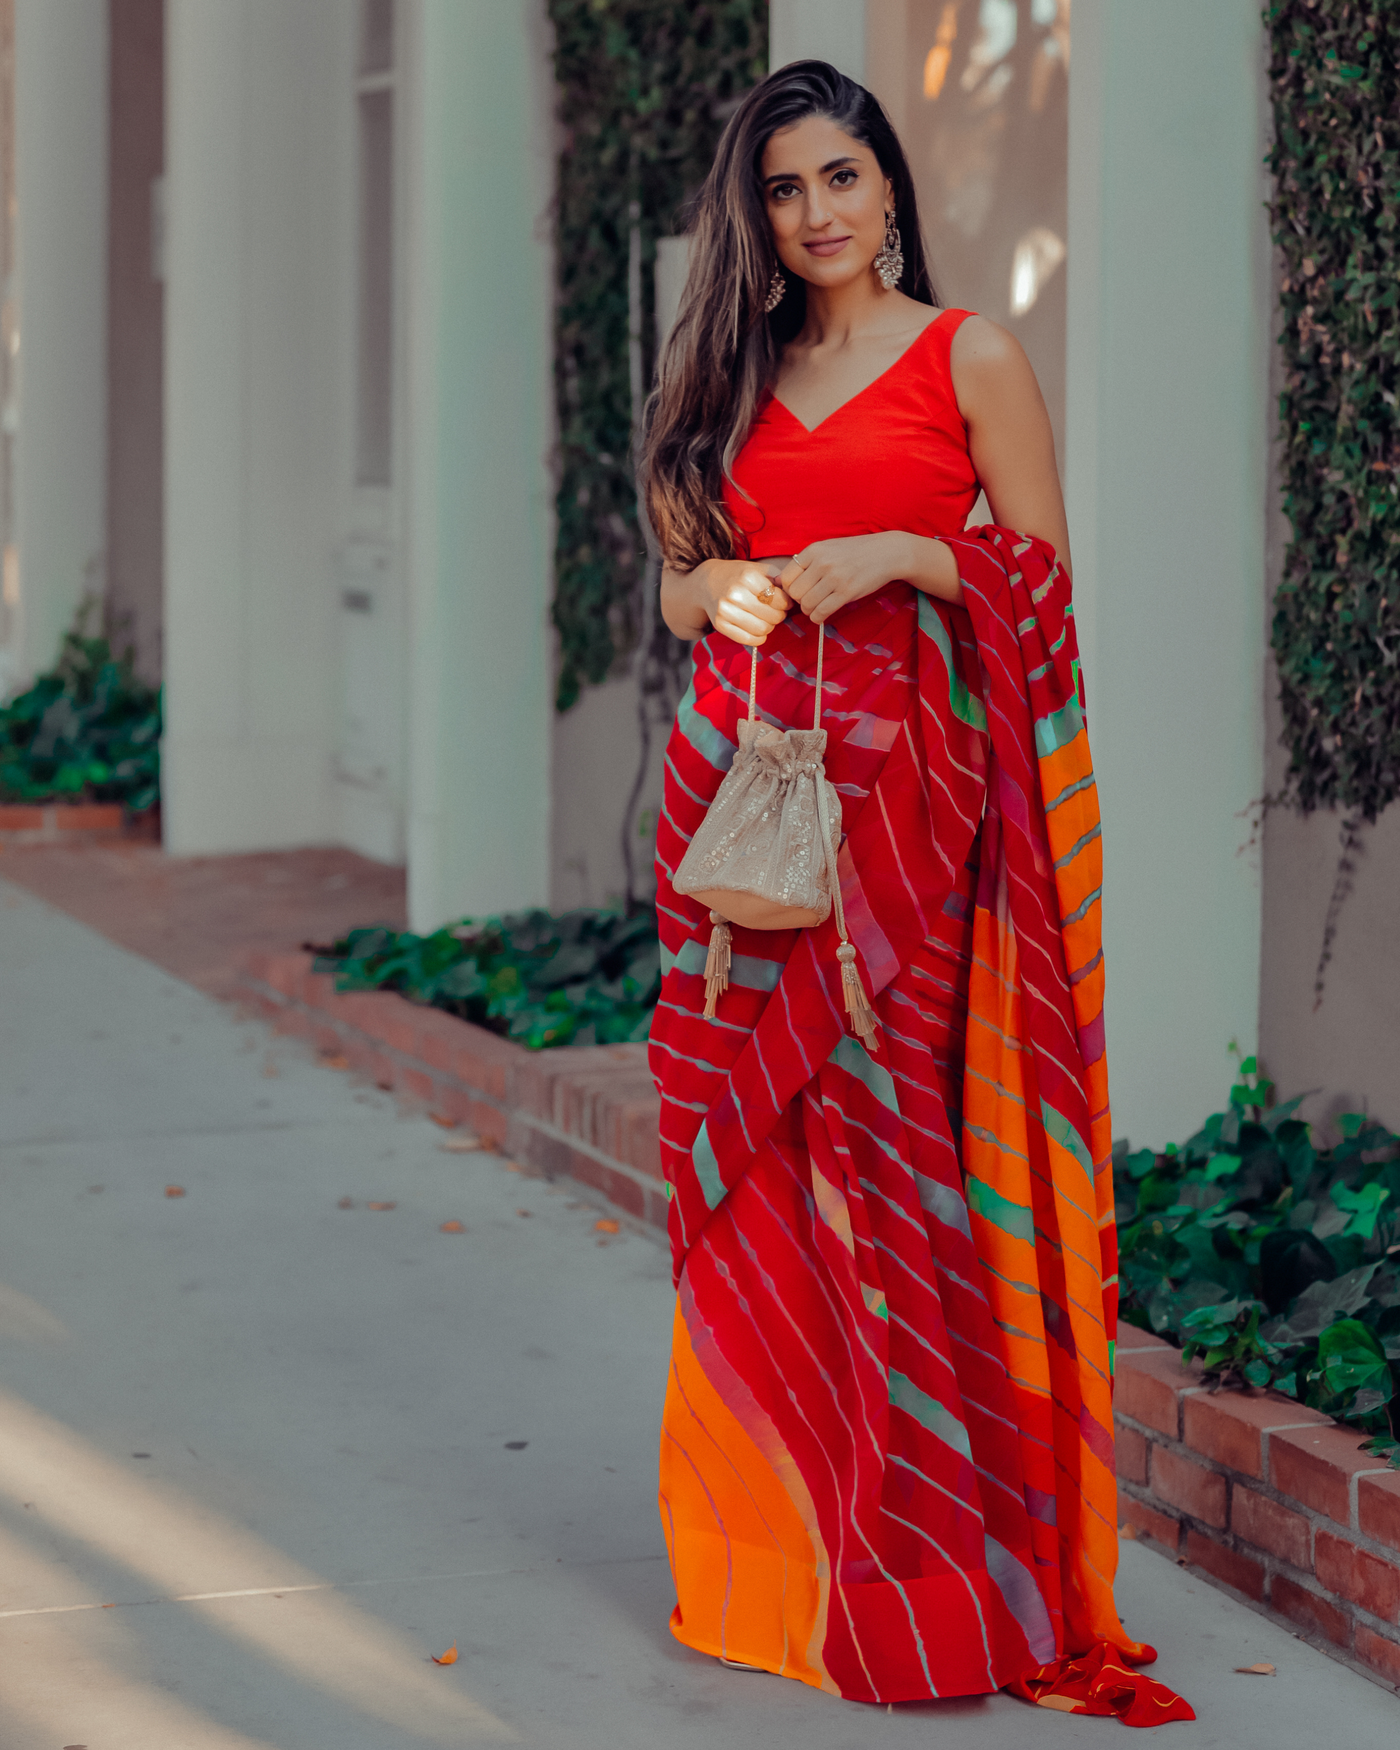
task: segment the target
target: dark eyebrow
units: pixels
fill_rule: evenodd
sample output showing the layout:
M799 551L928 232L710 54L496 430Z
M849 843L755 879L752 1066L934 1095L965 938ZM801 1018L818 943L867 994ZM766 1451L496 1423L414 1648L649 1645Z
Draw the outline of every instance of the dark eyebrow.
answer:
M854 164L856 160L853 155L848 155L831 160L821 166L818 174L825 175L843 166ZM764 180L764 186L783 182L801 180L790 172L769 177Z

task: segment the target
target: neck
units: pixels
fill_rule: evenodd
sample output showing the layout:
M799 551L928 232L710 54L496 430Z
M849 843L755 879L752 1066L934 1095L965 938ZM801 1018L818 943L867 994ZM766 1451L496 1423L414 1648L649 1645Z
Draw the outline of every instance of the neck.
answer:
M798 339L803 346L839 345L877 326L899 300L898 291L886 291L872 272L868 272L843 285L831 287L807 286L805 322Z

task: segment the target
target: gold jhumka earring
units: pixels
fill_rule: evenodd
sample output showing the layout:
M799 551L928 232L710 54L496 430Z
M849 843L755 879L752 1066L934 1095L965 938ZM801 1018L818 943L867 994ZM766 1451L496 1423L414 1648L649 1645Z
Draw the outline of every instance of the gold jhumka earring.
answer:
M873 259L872 265L886 290L891 290L896 287L902 275L904 264L900 234L896 226L894 212L887 211L883 246Z

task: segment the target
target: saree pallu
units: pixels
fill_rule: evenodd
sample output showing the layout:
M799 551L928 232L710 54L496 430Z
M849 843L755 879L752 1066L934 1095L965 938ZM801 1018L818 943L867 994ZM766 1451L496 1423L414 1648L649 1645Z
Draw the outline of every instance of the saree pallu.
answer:
M898 583L845 609L826 629L827 771L844 805L839 870L848 929L881 1026L871 1053L845 1029L834 922L803 932L734 931L730 985L714 1021L702 1019L708 915L669 880L732 759L747 692L748 652L714 635L703 642L669 747L657 866L665 979L651 1034L678 1301L661 1449L661 1509L679 1601L671 1626L685 1644L859 1700L891 1702L990 1692L1004 1686L1061 1710L1115 1713L1134 1725L1195 1716L1171 1692L1126 1668L1156 1655L1124 1632L1112 1599L1117 1547L1111 1399L1116 1277L1099 937L1100 841L1067 579L1044 544L991 526L954 540L967 608L953 609ZM816 629L794 612L760 653L759 710L781 729L810 722Z

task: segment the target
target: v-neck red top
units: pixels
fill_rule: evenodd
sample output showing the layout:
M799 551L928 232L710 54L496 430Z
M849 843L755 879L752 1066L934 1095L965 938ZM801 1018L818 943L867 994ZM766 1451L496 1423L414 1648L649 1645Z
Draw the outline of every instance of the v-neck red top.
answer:
M810 431L770 391L764 394L748 436L734 463L734 477L750 503L725 481L724 499L754 558L793 555L813 541L898 530L934 538L961 532L980 490L968 452L967 429L954 396L949 359L952 337L970 312L946 309L926 328L893 365Z

